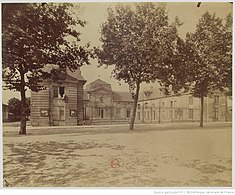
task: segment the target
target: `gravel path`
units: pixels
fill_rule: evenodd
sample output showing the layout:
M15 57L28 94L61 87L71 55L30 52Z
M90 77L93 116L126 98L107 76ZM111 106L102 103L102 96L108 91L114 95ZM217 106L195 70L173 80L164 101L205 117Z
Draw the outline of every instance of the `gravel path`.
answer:
M209 126L201 129L194 126L185 128L185 125L181 130L179 124L175 131L174 128L165 128L159 129L159 125L145 126L138 126L135 131L129 131L126 126L114 127L99 127L77 132L68 129L66 134L55 133L50 134L50 129L44 129L45 134L39 134L32 131L30 135L22 136L12 133L5 133L3 140L4 144L3 151L4 155L3 162L5 185L9 185L9 187L208 187L232 186L232 131L231 124ZM3 132L10 132L6 126Z

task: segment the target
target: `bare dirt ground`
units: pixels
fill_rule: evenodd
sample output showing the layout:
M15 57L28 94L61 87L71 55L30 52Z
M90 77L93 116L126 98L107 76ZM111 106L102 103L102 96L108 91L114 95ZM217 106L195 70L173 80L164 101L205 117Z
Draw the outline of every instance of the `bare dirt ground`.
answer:
M197 123L189 123L187 124L137 125L134 131L128 130L128 125L107 126L52 128L29 128L27 136L18 136L18 127L5 126L3 134L3 171L5 183L9 187L209 187L222 187L226 186L231 187L232 183L232 130L231 123L206 123L204 128L199 128Z

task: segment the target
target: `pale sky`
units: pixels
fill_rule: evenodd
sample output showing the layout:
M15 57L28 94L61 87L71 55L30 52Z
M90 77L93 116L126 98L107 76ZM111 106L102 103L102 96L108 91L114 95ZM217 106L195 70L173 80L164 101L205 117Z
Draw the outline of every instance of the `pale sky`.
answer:
M185 37L187 32L194 32L198 21L200 17L205 11L209 11L211 13L216 13L216 17L225 18L228 13L232 11L232 4L219 2L217 3L207 2L209 3L203 2L198 9L196 2L187 2L189 3L181 2L167 2L166 6L168 10L169 18L171 23L177 15L184 24L179 28L179 33L181 37ZM110 2L100 3L97 2L93 3L81 3L82 9L82 13L80 13L81 18L87 21L87 25L82 29L81 41L82 39L81 45L90 41L91 47L100 45L99 37L100 39L100 24L106 20L107 14L107 8L111 6L111 7L115 7L116 3L108 3ZM110 78L111 74L112 68L105 69L105 67L97 68L97 61L92 59L91 65L85 66L81 68L82 76L87 80L87 84L99 78L111 84L113 90L122 91L128 91L128 85L122 82L121 81L121 86L114 78ZM3 103L7 103L10 98L15 97L20 98L19 92L2 91L3 97ZM30 96L30 92L27 92L27 95Z

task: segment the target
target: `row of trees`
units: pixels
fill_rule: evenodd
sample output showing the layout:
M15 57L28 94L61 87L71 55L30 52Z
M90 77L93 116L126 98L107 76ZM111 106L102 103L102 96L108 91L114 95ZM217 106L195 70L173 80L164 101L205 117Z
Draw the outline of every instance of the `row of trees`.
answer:
M116 79L123 80L128 83L133 93L135 99L133 113L131 120L130 130L133 130L136 113L136 110L140 88L140 84L144 82L158 81L165 88L165 93L169 93L169 88L175 93L191 92L196 97L201 98L201 111L200 126L203 127L203 110L204 98L211 92L218 90L231 94L232 82L232 18L231 14L228 15L224 25L223 20L207 12L202 15L197 25L195 33L187 33L185 41L178 35L178 29L182 24L177 17L171 25L169 21L166 8L164 5L157 7L152 3L141 3L132 8L129 6L118 5L115 9L108 9L108 20L102 24L101 31L101 35L102 47L97 51L100 64L105 64L109 66L114 65L114 69L113 74Z
M51 78L58 79L58 75L68 68L72 71L85 64L89 64L89 59L97 57L100 65L114 66L112 75L118 80L122 80L128 84L135 100L130 129L134 128L136 110L141 82L159 81L164 87L167 94L170 88L176 93L188 91L201 99L203 109L203 98L211 91L219 89L231 92L232 66L232 16L228 14L225 25L220 18L206 12L201 18L194 33L188 33L185 41L179 36L178 29L182 24L176 16L174 23L169 23L167 11L164 5L156 7L154 3L137 3L133 7L120 4L113 9L108 8L108 18L101 26L101 37L102 47L91 50L88 43L85 47L78 46L80 33L74 27L84 27L86 22L74 17L72 4L65 3L61 4L57 3L35 4L3 4L2 8L3 24L3 79L5 83L5 88L21 92L21 125L20 134L26 134L26 118L25 107L26 101L25 92L27 88L36 91L44 89L40 84L43 79ZM50 75L42 69L48 64L55 64L60 67L59 72L53 70ZM203 117L201 117L201 127L203 123ZM70 42L72 36L75 42Z

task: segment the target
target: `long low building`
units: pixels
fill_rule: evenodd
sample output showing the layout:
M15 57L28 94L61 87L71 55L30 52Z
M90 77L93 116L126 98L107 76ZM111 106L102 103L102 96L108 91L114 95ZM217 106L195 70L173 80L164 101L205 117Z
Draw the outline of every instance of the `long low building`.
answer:
M191 95L192 94L172 95L166 96L162 94L158 87L156 88L150 87L146 89L141 93L137 108L136 122L141 123L154 123L175 122L200 121L201 107L200 99ZM231 97L225 95L219 92L208 95L209 96L204 98L203 114L203 118L205 122L219 121L232 121L232 102Z

